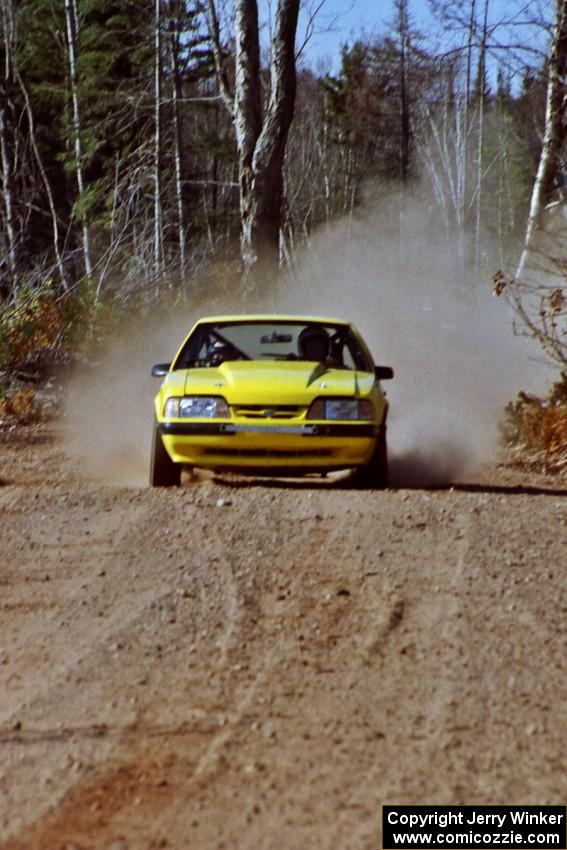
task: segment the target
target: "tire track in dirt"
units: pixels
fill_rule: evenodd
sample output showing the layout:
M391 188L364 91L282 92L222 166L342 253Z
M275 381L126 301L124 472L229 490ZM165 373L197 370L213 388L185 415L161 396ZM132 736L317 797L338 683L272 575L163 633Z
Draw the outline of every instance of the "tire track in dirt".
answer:
M169 737L166 731L160 738L161 758L152 760L150 752L141 754L141 764L136 760L121 763L119 752L139 749L140 739L157 737L160 726L151 726L143 713L141 719L129 725L120 739L116 741L116 733L111 735L113 752L110 762L114 765L94 782L87 782L84 791L74 788L59 806L59 815L54 819L48 815L43 823L36 825L26 837L23 846L32 846L36 836L46 831L56 835L66 835L93 829L93 818L99 826L119 813L124 806L139 801L139 794L132 800L132 793L118 805L115 784L121 784L126 776L147 776L142 766L149 761L152 775L164 765L170 775L177 762L175 751L163 756L164 741ZM211 555L207 562L207 570L199 585L199 606L203 609L213 609L215 623L206 618L204 625L208 628L225 622L224 630L215 636L214 649L219 650L219 660L216 665L221 669L227 665L231 652L241 645L234 567L227 552L221 552L222 557ZM233 727L254 695L254 687L246 686L244 698L235 698L230 681L224 677L222 682L209 681L209 700L213 701L206 716L210 716L213 706L216 713L230 707L230 727L226 726L226 716L219 716L220 728L207 728L206 735L210 740L201 753L192 760L191 765L197 784L206 780L206 775L217 768L218 752L228 741ZM151 783L141 782L145 809L151 808ZM188 727L177 727L175 737L194 737L195 729L191 723ZM127 625L129 629L136 629L146 613L139 610ZM73 813L82 812L80 822L73 827ZM168 597L167 592L158 598L152 596L152 605ZM193 622L193 635L197 635L198 629ZM208 634L205 628L200 637L207 638ZM103 737L108 737L109 729L105 729ZM246 600L246 608L250 609L250 601ZM93 817L85 816L92 809ZM229 566L219 566L221 561ZM164 786L158 781L157 788ZM116 629L111 634L116 638Z

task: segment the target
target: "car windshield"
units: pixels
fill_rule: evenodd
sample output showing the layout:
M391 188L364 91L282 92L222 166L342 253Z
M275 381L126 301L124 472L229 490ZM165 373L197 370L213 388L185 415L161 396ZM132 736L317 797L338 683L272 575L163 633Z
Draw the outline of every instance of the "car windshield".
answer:
M353 370L372 371L372 366L357 339L348 326L314 322L292 320L288 321L253 321L243 322L231 321L199 324L186 342L174 364L174 368L203 367L215 366L227 360L284 361L312 361L325 363L328 367Z

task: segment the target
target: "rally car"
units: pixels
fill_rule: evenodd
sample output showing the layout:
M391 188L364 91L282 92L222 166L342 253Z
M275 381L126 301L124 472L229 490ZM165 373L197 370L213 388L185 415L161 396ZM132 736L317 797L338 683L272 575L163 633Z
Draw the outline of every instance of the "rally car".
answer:
M265 315L206 317L197 322L181 345L172 362L154 365L151 375L164 378L155 400L155 418L150 470L150 485L160 487L180 485L182 466L248 473L297 475L353 469L355 479L364 485L382 487L388 486L386 427L388 404L379 381L394 377L392 367L375 366L367 346L352 324L334 319Z

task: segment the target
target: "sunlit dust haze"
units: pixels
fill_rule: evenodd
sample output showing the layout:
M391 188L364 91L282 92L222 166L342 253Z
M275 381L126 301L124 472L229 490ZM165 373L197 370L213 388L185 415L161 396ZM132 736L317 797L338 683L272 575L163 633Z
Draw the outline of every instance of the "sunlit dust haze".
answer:
M154 362L169 361L194 321L204 314L270 312L332 317L354 321L366 340L377 364L394 366L395 380L384 384L390 403L388 434L394 484L412 486L451 482L494 456L498 445L498 425L505 404L521 390L543 392L553 373L543 362L538 348L530 341L513 335L511 315L505 303L492 296L488 278L462 287L452 272L447 241L434 222L432 212L415 204L405 209L403 242L399 237L399 203L392 203L377 211L321 228L301 251L292 272L270 282L244 307L239 291L207 299L202 289L195 301L131 323L91 368L71 381L64 419L73 454L85 473L128 484L147 483L153 412L152 400L159 383L149 375Z

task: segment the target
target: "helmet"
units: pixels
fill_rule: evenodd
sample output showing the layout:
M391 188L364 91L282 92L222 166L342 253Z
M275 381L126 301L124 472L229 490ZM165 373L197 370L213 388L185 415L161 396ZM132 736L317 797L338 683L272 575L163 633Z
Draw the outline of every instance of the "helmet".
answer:
M208 346L206 354L206 359L208 363L215 366L220 364L227 360L234 359L234 347L229 343L219 339L214 339Z
M298 337L298 348L300 357L305 360L321 362L325 361L329 354L329 336L325 329L320 326L312 325L304 328L300 333Z

